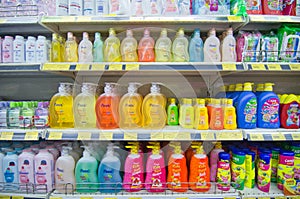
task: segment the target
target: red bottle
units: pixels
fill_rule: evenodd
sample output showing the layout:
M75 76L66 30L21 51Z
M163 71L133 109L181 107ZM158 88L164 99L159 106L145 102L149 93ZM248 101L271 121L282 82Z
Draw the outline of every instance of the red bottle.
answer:
M291 94L287 96L283 102L281 102L281 114L280 112L281 127L288 129L298 129L300 124L299 125L300 109L300 104L296 96L292 94Z

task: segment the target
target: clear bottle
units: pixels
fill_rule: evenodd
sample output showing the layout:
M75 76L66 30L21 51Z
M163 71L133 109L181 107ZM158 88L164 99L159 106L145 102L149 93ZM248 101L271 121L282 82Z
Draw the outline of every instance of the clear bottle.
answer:
M161 32L159 37L155 44L155 61L158 62L171 62L172 58L171 49L172 45L172 41L171 40L167 35L167 29L163 28Z
M1 102L0 105L0 128L7 128L7 113L8 109L7 104L6 102ZM1 168L0 170L1 172Z
M27 38L25 52L26 50L26 62L29 63L35 63L36 61L36 38L31 36L30 36Z
M116 33L114 29L112 28L110 28L109 31L109 37L105 40L104 45L104 61L109 62L120 62L122 58L121 56L120 49L120 40L116 37Z
M93 60L93 45L91 41L89 40L89 36L87 32L83 32L83 38L78 47L79 62L92 62Z
M5 63L13 63L13 37L9 36L5 36L3 41L2 44L2 62Z
M60 58L62 58L61 53L61 43L60 43L58 38L60 37L55 33L52 34L51 52L51 62L58 62L65 61Z
M44 36L39 35L37 40L36 43L36 61L39 63L43 63L48 61L48 50L46 37Z
M25 46L24 37L22 36L17 35L16 37L15 35L15 39L13 43L13 62L16 63L24 63L25 61Z
M49 114L48 107L44 107L44 103L42 102L38 102L38 106L35 110L34 119L34 124L35 128L39 129L44 128L50 127L49 126Z
M172 47L173 61L176 62L185 62L189 61L188 47L189 43L187 39L187 38L184 37L184 31L183 29L179 29L173 42Z
M133 36L133 31L131 30L127 30L126 35L126 36L122 41L120 49L121 49L122 61L127 62L136 62L138 61L137 48L137 41Z
M95 33L95 38L93 48L93 61L96 62L103 62L103 41L101 39L101 34L98 32Z
M200 37L200 29L195 29L194 33L193 34L192 38L190 42L189 49L190 61L193 62L203 62L204 60L203 43L202 39Z
M65 46L65 61L68 62L78 62L78 46L76 41L73 36L73 33L69 32L68 32L67 36L67 40Z
M61 35L60 37L59 35L58 40L60 44L60 57L62 58L60 58L63 63L66 59L66 49L65 51L66 46L66 42L65 37L64 39Z
M145 29L144 31L144 35L143 36L139 42L138 49L138 61L143 62L154 62L155 60L155 56L154 49L155 43L154 39L150 36L150 32L149 29Z

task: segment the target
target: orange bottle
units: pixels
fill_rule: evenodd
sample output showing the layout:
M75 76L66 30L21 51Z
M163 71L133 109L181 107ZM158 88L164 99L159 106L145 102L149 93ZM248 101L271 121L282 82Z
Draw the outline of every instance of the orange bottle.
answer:
M118 128L119 116L118 110L119 102L119 96L115 93L116 88L116 84L114 83L105 83L104 93L98 97L95 108L95 110L97 118L97 127L103 129L113 129Z
M210 181L210 174L208 158L204 151L203 147L201 142L194 142L191 147L195 149L196 149L196 153L193 155L190 163L189 184L190 189L196 192L208 192L211 186Z
M182 152L180 142L174 142L169 145L174 148L174 152L170 157L168 163L168 175L167 179L168 185L167 183L168 189L169 189L175 192L186 192L188 189L188 185L187 181L188 177L188 173L186 163L186 159Z
M220 99L212 99L212 103L210 119L210 129L216 130L220 130L224 129L224 124L223 126L224 121L223 116L224 118L223 110L220 103Z
M155 43L154 39L150 36L150 31L147 29L144 30L144 35L139 42L138 51L138 61L141 62L153 62L155 61L155 57L154 48Z

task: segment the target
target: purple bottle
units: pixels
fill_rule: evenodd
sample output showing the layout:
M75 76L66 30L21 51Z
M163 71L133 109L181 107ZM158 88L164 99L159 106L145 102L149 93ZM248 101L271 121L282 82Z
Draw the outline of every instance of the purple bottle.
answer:
M49 126L49 113L48 108L45 108L45 104L43 102L40 102L39 101L38 106L35 111L34 120L34 126L39 129L44 128L48 128Z

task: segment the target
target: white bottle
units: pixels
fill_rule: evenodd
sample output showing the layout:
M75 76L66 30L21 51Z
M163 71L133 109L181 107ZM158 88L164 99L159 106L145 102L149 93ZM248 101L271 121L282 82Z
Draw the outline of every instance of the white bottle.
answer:
M236 54L236 41L234 37L233 36L232 28L229 28L227 31L227 36L223 39L222 44L222 48L221 46L222 52L221 50L222 56L222 62L236 62L237 57Z
M90 16L95 15L95 0L83 0L83 15L86 16Z
M219 62L221 61L220 50L220 42L218 38L216 36L216 32L214 28L210 30L208 34L208 38L205 40L204 47L204 62Z
M72 193L72 189L75 189L75 174L74 176L75 163L74 159L70 154L69 156L69 152L72 148L64 146L62 151L62 155L57 159L55 166L55 189L60 193ZM74 186L64 186L69 183L73 185Z
M31 36L29 36L26 42L26 62L29 63L35 63L36 61L36 38Z
M2 62L5 63L12 63L13 61L13 37L9 36L5 36L3 41L2 44Z
M25 46L24 37L22 36L17 35L16 37L15 35L15 40L13 42L13 62L16 63L24 63L25 61Z
M83 13L83 1L81 0L69 0L69 15L77 16L81 16Z
M45 36L38 36L38 38L36 42L36 62L41 63L47 62L48 60L48 44Z
M104 15L108 14L108 1L106 0L95 0L95 14L98 15Z
M2 174L3 168L3 158L5 157L3 153L1 151L0 153L0 170L1 174L0 175L0 188L2 188L3 184L1 183L4 183L4 175Z
M16 152L9 151L9 153L8 151L5 157L4 155L3 161L2 176L3 174L5 184L4 187L5 190L15 190L19 187L17 183L19 182L18 179L19 174L18 171L18 157L16 153Z
M68 0L56 0L56 15L59 16L67 16L68 14L68 10L69 6L68 4Z
M78 49L79 61L80 62L92 62L93 60L93 45L91 41L89 40L89 36L87 32L83 32L83 38L79 45Z
M35 183L34 176L34 153L30 150L32 149L26 149L19 155L18 160L18 164L19 178L19 182L21 185L20 189L21 188L23 190L30 191L32 192L33 190L30 184L34 184ZM26 185L25 184L29 184L26 188Z

